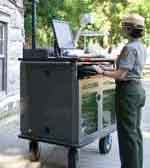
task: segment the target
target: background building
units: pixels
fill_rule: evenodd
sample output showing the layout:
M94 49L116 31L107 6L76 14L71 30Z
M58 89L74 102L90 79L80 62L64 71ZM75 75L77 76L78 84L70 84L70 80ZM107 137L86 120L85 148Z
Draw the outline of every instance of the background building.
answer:
M22 51L24 38L24 27L23 6L23 0L0 0L0 118L5 115L8 115L8 112L12 113L13 109L16 108L16 102L18 101L19 97L19 63L18 58L23 56L22 55Z

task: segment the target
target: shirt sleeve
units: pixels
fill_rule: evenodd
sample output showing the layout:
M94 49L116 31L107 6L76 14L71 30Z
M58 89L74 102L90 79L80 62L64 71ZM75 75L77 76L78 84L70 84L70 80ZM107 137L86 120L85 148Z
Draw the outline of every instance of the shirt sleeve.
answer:
M119 68L124 68L125 69L132 70L135 63L136 54L136 50L135 50L132 48L125 46L127 47L124 47L119 57L119 63L118 61L119 65Z

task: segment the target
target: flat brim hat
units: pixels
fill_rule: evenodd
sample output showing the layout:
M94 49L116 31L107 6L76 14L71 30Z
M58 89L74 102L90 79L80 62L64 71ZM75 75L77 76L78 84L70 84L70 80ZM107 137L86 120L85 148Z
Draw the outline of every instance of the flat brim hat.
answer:
M122 23L126 23L133 24L135 25L144 27L144 21L145 21L144 17L140 16L141 15L134 13L130 13L132 14L129 14L123 17L122 22Z

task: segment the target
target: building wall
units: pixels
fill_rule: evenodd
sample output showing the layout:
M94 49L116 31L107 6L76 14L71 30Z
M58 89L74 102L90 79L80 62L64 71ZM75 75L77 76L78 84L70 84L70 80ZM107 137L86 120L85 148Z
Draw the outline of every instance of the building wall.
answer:
M0 120L4 116L8 116L9 112L11 113L17 109L19 100L19 83L20 75L19 77L20 71L20 64L18 60L19 57L22 57L22 51L24 39L24 27L23 6L23 0L0 0L0 22L6 24L7 35L6 56L6 74L5 72L6 81L5 86L6 84L6 89L4 92L0 93Z
M1 21L7 24L7 48L6 52L7 60L7 69L6 73L7 77L7 88L5 96L12 95L16 94L19 90L19 63L18 58L21 57L22 57L22 50L24 38L24 28L23 9L23 0L0 0L0 21Z

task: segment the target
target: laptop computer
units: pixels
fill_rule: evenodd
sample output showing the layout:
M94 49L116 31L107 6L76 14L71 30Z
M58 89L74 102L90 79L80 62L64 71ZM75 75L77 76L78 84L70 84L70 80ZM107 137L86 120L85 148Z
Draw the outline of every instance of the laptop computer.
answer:
M55 19L52 20L52 25L55 38L55 50L57 54L55 55L62 57L93 57L99 57L94 55L93 55L90 53L84 53L86 52L82 49L77 49L75 46L74 41L73 34L71 30L68 22L66 21L59 20Z

